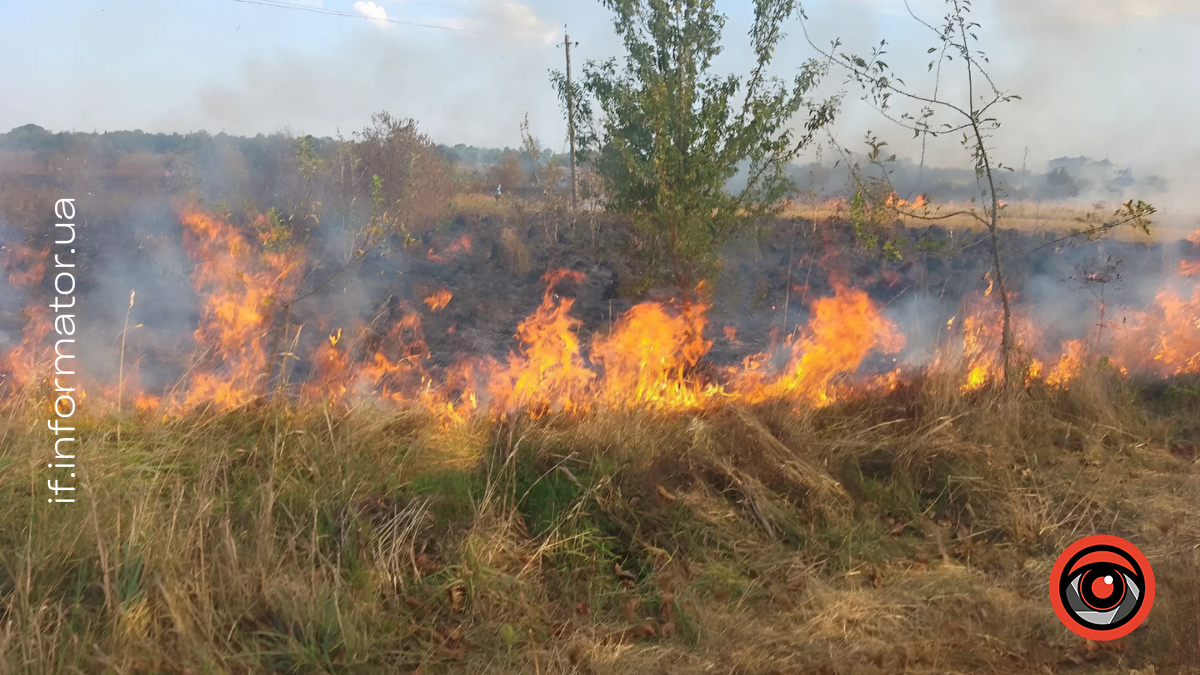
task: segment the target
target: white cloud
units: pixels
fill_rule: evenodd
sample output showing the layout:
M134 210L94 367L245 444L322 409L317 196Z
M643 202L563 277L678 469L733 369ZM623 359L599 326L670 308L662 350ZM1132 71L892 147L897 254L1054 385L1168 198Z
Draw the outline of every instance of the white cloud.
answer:
M353 9L365 17L371 20L371 22L382 29L388 29L392 25L386 20L388 19L386 11L383 7L369 0L358 0L353 5Z
M1093 0L1087 3L1076 0L1018 0L1011 3L1008 9L1036 20L1065 20L1083 23L1107 23L1143 19L1153 19L1172 16L1200 15L1200 4L1194 0Z
M559 27L542 18L529 5L513 0L477 0L472 7L469 17L442 20L441 24L447 27L475 32L494 37L498 37L525 42L551 44L557 40Z
M1155 18L1164 16L1194 14L1200 13L1200 5L1193 0L1095 0L1090 3L1067 2L1066 0L1056 0L1056 4L1064 8L1069 7L1082 19L1097 21L1113 21L1142 18Z
M989 12L1014 14L1026 19L1041 22L1065 21L1082 23L1111 22L1177 16L1200 15L1200 2L1193 0L1004 0L993 5L978 4L974 15L981 18ZM872 11L888 15L898 15L907 17L910 9L924 20L940 25L948 9L945 0L864 0L858 0Z
M907 4L904 0L863 0L862 4L869 6L871 10L891 15L901 15L908 16L910 10L923 19L936 21L941 19L947 8L944 0L907 0Z

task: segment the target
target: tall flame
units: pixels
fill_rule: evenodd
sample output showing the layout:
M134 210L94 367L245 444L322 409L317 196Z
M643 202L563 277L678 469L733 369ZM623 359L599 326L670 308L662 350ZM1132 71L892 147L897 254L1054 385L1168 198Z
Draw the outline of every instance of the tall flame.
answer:
M835 296L816 300L812 307L813 317L803 339L792 342L786 365L777 373L768 373L765 364L768 355L749 356L735 382L735 390L743 400L753 403L777 398L802 399L818 404L826 404L833 400L832 385L836 376L856 371L865 357L876 349L892 354L903 348L906 340L863 291L835 283Z
M189 407L210 402L219 409L230 409L247 403L263 393L269 374L267 348L264 343L273 311L290 297L296 282L294 275L301 262L283 253L258 252L238 229L221 219L192 207L185 207L181 212L185 246L194 262L193 285L205 297L199 327L195 332L196 343L211 354L190 381L182 406Z
M696 302L683 304L682 308L669 307L661 303L649 302L636 305L620 317L609 335L595 339L591 346L591 361L603 367L600 396L607 404L619 406L692 407L700 404L705 396L705 389L699 381L688 376L711 346L711 342L703 338L707 306Z
M389 307L392 319L384 335L354 319L340 327L329 317L318 320L317 341L306 347L285 344L302 321L286 309L294 299L304 263L297 247L279 247L269 234L255 240L250 231L189 205L179 210L186 248L193 261L192 283L201 299L199 323L194 333L198 356L177 396L140 391L135 365L125 387L137 410L176 413L202 404L225 410L244 405L263 395L283 356L299 361L306 378L295 390L301 395L337 401L367 397L430 409L448 422L474 415L581 413L596 407L647 407L671 411L696 409L722 402L752 404L782 400L798 406L823 406L846 395L895 389L904 378L900 371L858 373L870 355L899 352L906 339L865 292L834 276L834 295L811 301L808 323L764 352L744 357L740 366L722 369L704 365L710 346L705 287L698 288L693 299L638 303L615 319L611 327L584 341L568 289L584 280L582 272L554 269L542 278L545 289L539 306L515 328L516 347L504 358L470 356L443 363L431 356L420 314L403 301ZM1120 327L1050 346L1011 293L1013 345L1027 383L1039 380L1054 388L1066 388L1102 355L1122 370L1167 376L1200 372L1200 283L1195 283L1200 262L1187 258L1180 263L1180 274L1160 289L1150 307L1123 314ZM1001 312L990 274L987 289L970 297L946 326L962 343L939 353L938 359L961 358L960 390L975 391L1006 376L999 354ZM15 387L30 383L52 325L45 303L29 303L21 341L0 356L0 369ZM44 280L48 252L13 245L1 261L12 286L33 286ZM470 250L470 237L462 236L426 258L441 263ZM419 300L433 312L444 310L455 295L441 287ZM736 326L725 326L723 347L742 347ZM1188 239L1200 245L1200 230Z
M569 315L574 299L559 297L555 292L556 285L565 280L580 284L584 277L583 273L567 270L552 270L541 279L547 286L542 302L535 312L518 326L517 335L521 344L519 351L511 354L506 366L494 369L488 389L494 405L504 411L527 409L535 411L575 411L583 405L585 395L596 374L586 367L580 352L580 343L576 333L581 321Z
M26 386L31 382L38 367L38 360L46 348L45 341L52 329L52 312L45 303L33 302L25 306L21 313L27 321L23 329L21 342L6 353L0 361L0 371L8 374L9 382L14 390ZM11 288L34 287L43 281L50 252L48 248L38 251L18 244L8 247L0 261L5 269L10 271L8 278Z

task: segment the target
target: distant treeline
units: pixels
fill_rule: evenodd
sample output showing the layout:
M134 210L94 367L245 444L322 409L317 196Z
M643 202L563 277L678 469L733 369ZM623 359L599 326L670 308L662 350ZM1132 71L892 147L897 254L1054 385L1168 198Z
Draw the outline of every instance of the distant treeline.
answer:
M332 157L340 146L356 143L361 133L347 138L295 136L284 133L248 137L196 132L185 134L146 133L140 130L96 133L52 132L31 123L0 134L0 154L27 156L32 162L3 162L0 173L51 171L56 158L80 157L96 168L114 170L120 165L122 156L164 155L187 159L186 164L211 175L229 165L231 154L240 156L237 163L256 176L275 175L281 170L280 163L295 154L298 142L302 140L316 157ZM1082 157L1054 159L1043 173L1025 169L999 174L1000 188L1010 200L1116 199L1131 195L1155 195L1167 191L1167 181L1155 175L1134 176L1129 169L1121 169L1107 161ZM520 189L537 166L566 165L567 158L548 149L540 150L536 162L526 148L489 148L466 145L432 144L449 168L460 188L482 189L485 184L503 183L507 188ZM892 183L902 197L924 194L935 200L967 200L980 195L975 175L970 169L926 167L907 159L900 159L888 166ZM821 197L844 196L854 190L847 166L812 163L792 166L790 173L802 192ZM879 167L863 166L862 176L879 176ZM730 185L736 187L738 177Z
M91 197L92 217L119 221L138 206L179 199L215 205L226 211L259 212L275 209L294 221L350 223L373 229L379 220L386 221L386 230L410 234L423 232L448 217L454 195L494 191L501 184L505 195L540 199L570 191L564 176L564 158L529 142L521 149L439 145L419 130L416 121L379 113L363 129L342 138L298 136L284 132L249 137L199 132L185 134L147 133L140 130L97 133L53 132L31 123L0 134L0 233L9 228L28 233L38 226L47 199L64 192Z
M297 137L285 133L261 134L251 137L229 135L224 133L212 134L202 131L187 134L147 133L141 130L102 132L52 132L34 124L28 124L0 134L0 150L39 153L59 153L85 155L102 163L114 163L119 155L140 153L159 154L203 154L221 146L239 151L257 169L266 166L255 166L254 158L262 158L293 147ZM523 168L533 170L533 159L525 148L488 148L462 144L453 145L437 144L436 148L447 161L453 164L477 168L500 165L510 156L517 156ZM352 142L355 138L338 139L327 137L304 136L317 154L324 154L337 143ZM546 148L540 151L539 161L543 164L553 161L561 161L563 157Z

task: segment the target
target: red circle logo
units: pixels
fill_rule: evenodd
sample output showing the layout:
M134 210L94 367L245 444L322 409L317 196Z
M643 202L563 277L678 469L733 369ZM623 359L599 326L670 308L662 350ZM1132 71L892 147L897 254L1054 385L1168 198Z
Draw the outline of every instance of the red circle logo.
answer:
M1075 542L1060 555L1051 572L1049 588L1051 602L1058 617L1068 629L1082 637L1097 641L1113 640L1126 636L1141 624L1151 609L1154 597L1154 576L1148 561L1142 552L1126 540L1110 535L1093 535Z

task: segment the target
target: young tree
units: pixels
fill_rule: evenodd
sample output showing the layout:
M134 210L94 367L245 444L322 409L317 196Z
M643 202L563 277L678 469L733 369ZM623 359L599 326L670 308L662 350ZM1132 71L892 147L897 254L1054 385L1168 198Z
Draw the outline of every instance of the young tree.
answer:
M971 157L979 186L982 208L933 215L907 212L902 207L888 206L896 211L923 220L941 220L963 215L972 217L987 229L993 266L992 275L1002 309L1001 351L1007 382L1012 366L1013 342L1009 296L1003 270L998 226L1002 205L996 172L1009 169L996 160L990 140L1001 124L993 115L994 107L1020 98L1000 90L985 69L988 59L985 53L977 48L979 23L972 21L972 0L946 0L947 10L941 23L934 25L918 17L906 3L910 16L932 34L935 43L926 53L937 56L929 62L928 71L936 73L932 93L926 93L907 85L882 59L887 44L884 40L865 57L840 51L841 41L834 41L829 52L809 43L833 63L847 70L851 80L863 87L865 100L871 103L888 119L924 139L962 133L961 143ZM1083 233L1091 236L1125 224L1148 231L1152 205L1128 202L1109 220ZM955 58L966 90L961 102L946 95L942 80L944 68L950 69ZM884 158L880 150L886 144L868 135L871 161L881 167L887 177L886 164L896 158ZM894 104L897 100L910 107L908 111L897 112Z
M430 229L445 213L452 195L453 185L448 168L432 139L419 131L414 120L401 120L384 112L372 115L372 124L356 134L355 154L370 177L372 198L379 207L382 221L387 222L386 229L401 235L406 240L413 234Z
M597 104L602 117L596 124L587 119L588 103L573 95L575 119L595 128L594 168L604 181L606 207L629 218L645 235L655 272L667 265L670 277L681 290L687 290L713 266L718 246L732 234L779 212L781 200L795 188L783 170L812 140L814 133L833 120L838 98L815 102L808 96L825 72L825 66L812 59L788 82L768 74L775 51L783 37L783 22L799 12L795 0L756 0L750 38L757 63L747 76L714 74L712 61L721 51L720 38L726 18L714 9L714 0L602 0L614 14L615 30L622 36L626 53L620 66L617 59L585 65L582 88ZM745 187L733 194L726 187L739 170L745 172ZM802 108L809 113L801 131L788 125Z
M494 170L493 182L502 185L505 190L515 190L524 186L526 182L526 171L522 165L520 153L512 149L505 149L498 164Z

